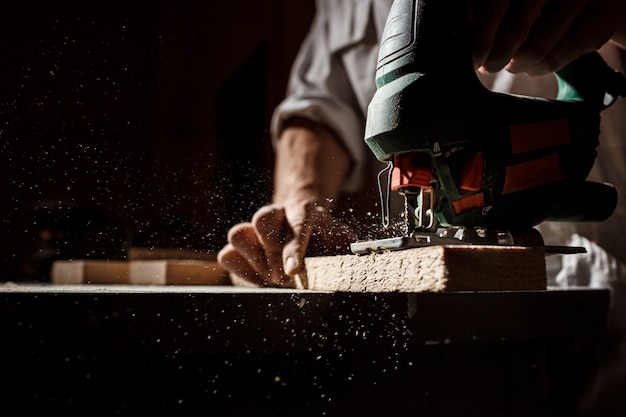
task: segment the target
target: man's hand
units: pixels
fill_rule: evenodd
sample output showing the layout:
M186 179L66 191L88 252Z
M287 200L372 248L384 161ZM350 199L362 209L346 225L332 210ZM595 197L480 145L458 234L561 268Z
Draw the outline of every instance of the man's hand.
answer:
M350 244L357 237L348 226L336 220L329 211L332 201L339 195L351 163L347 153L333 132L321 125L307 119L290 120L277 142L273 204L259 208L250 222L235 225L228 233L228 244L218 253L218 262L230 273L257 285L270 286L294 286L293 277L303 269L303 261L306 254L313 256L347 253Z
M513 73L525 73L536 75L556 71L584 53L597 50L610 39L626 47L626 2L622 0L470 0L470 19L472 27L471 40L475 67L484 72L495 72L504 68Z
M234 226L228 233L228 244L218 253L218 262L228 271L238 277L260 286L273 286L294 287L293 277L303 269L303 261L306 254L313 256L347 253L349 249L349 243L355 241L355 235L348 226L338 221L324 208L312 202L293 201L286 204L274 204L262 207L255 214L251 222Z

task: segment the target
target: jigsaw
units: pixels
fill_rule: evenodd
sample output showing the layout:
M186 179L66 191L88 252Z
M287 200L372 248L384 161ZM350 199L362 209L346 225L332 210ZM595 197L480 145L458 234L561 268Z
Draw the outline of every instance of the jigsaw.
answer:
M405 231L403 236L371 241L358 241L351 244L352 252L358 254L436 244L503 245L540 246L548 253L583 253L585 248L544 245L543 236L533 227L544 221L603 221L612 214L617 204L617 192L611 184L590 182L586 179L595 161L599 139L600 113L621 96L626 96L626 77L608 66L597 52L587 53L555 73L559 88L558 97L551 99L496 93L485 88L476 75L468 42L468 6L453 0L394 0L385 26L380 46L376 76L376 92L369 105L366 123L365 141L378 160L388 163L379 176L384 225L389 225L389 195L393 190L403 196L405 203Z

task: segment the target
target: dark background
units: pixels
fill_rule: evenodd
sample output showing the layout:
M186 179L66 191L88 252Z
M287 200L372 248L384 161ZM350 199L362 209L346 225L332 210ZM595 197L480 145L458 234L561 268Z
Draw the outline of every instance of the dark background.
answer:
M124 259L128 246L175 247L215 252L224 245L229 226L249 218L258 207L270 201L273 159L268 128L272 110L283 98L290 68L314 12L314 1L264 0L242 2L167 0L158 2L25 2L0 6L0 196L0 270L2 281L47 281L50 262L60 258Z

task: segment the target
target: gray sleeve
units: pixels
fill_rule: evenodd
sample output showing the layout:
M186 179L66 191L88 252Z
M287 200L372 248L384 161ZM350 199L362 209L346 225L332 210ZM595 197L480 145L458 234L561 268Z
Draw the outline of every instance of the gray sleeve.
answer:
M325 125L334 131L352 157L352 168L345 184L345 191L356 190L362 182L367 150L363 140L366 104L374 90L374 70L377 46L376 34L367 37L371 23L371 2L366 0L341 1L335 0L318 0L316 13L310 30L302 45L293 65L285 99L277 106L272 117L271 128L272 140L276 141L288 119L295 116L305 117ZM363 53L363 44L366 40L370 46Z

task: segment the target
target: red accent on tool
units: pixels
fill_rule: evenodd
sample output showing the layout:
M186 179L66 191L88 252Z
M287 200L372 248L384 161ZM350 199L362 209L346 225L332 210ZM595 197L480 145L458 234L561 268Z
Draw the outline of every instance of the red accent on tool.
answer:
M482 183L483 163L483 153L478 151L470 152L465 156L464 163L461 175L460 188L469 191L479 191Z
M392 177L391 186L392 190L397 191L404 188L413 187L426 188L430 186L432 170L430 164L430 160L428 156L421 152L411 152L394 156L394 165L392 173Z
M569 127L567 119L559 119L542 121L517 125L510 126L509 131L511 140L512 154L519 154L552 147L566 145L571 143Z
M504 195L550 183L560 181L562 177L560 166L559 155L555 153L544 157L506 167L506 173L504 187L502 193Z
M484 193L480 192L482 193L473 194L454 201L452 203L456 214L459 214L466 210L478 207L483 207L485 204Z

